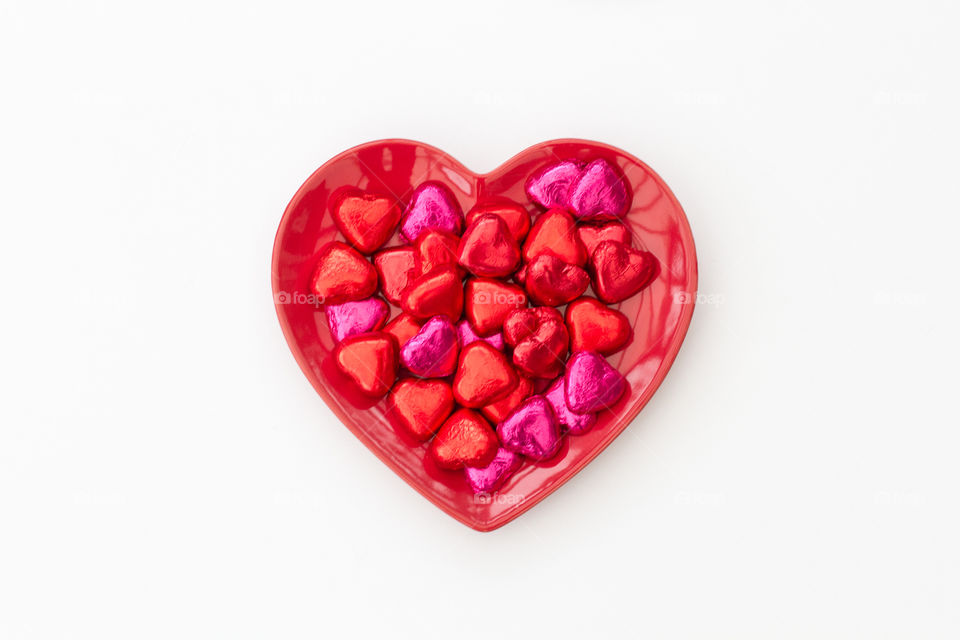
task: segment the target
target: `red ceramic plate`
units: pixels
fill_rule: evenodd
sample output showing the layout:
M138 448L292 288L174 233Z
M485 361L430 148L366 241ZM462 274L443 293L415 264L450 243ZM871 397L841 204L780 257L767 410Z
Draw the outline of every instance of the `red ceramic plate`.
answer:
M381 460L427 499L464 524L481 531L496 529L523 513L575 475L619 435L653 395L676 357L693 313L697 282L696 254L690 228L680 205L664 182L640 160L614 147L584 140L562 139L531 146L488 174L476 174L439 149L406 139L369 142L339 154L321 167L302 185L285 210L275 241L272 268L274 298L280 323L293 354L309 381L342 422ZM651 251L661 262L661 273L648 289L616 306L633 321L635 335L626 349L608 358L628 380L630 390L611 410L601 413L596 427L584 435L566 436L558 456L544 464L527 463L493 496L474 497L462 473L439 470L426 454L427 445L411 440L385 411L385 400L373 401L356 393L329 357L334 346L322 308L311 299L309 281L315 253L325 243L339 236L328 207L330 194L347 185L392 196L404 203L417 185L428 180L442 181L452 189L466 213L479 199L505 197L535 209L524 194L524 182L529 175L544 164L567 158L586 160L604 158L619 167L632 190L632 206L624 220L634 235L634 246ZM386 245L400 244L396 237Z

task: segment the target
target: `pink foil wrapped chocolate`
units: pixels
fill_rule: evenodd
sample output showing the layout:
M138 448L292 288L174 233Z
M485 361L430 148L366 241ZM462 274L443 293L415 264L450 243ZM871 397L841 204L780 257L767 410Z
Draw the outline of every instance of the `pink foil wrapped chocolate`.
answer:
M346 302L341 304L327 305L325 309L327 320L331 335L336 343L355 335L378 330L384 326L389 314L389 308L385 301L375 297L362 300Z
M501 447L497 452L492 462L484 467L465 467L465 473L467 480L475 494L488 494L497 491L504 483L522 464L522 456L518 454Z
M577 414L570 410L566 403L564 388L564 379L560 376L550 387L544 396L550 403L556 413L559 424L572 434L579 434L590 430L597 423L597 417L595 413Z
M425 378L436 378L452 375L456 369L458 353L458 336L456 328L446 316L435 316L425 323L414 337L407 341L400 351L400 361L412 374Z
M448 232L459 235L463 229L464 220L461 207L448 187L438 182L426 182L417 187L406 208L401 222L400 233L404 240L413 243L423 231L430 229Z
M569 196L569 206L574 212L576 217L584 221L612 219L620 217L625 214L629 206L630 198L626 186L620 176L610 164L602 159L597 159L588 164L570 187Z
M581 170L579 163L572 160L565 160L545 167L532 174L525 183L525 191L531 200L546 208L565 207L569 206L569 192L574 181L580 176Z
M560 446L560 433L557 417L549 401L542 396L536 395L524 400L497 428L497 433L504 448L539 461L547 460L556 454Z
M581 351L573 354L568 361L564 378L564 391L567 405L573 413L586 414L611 407L622 395L626 386L625 380L621 374L608 363L604 357L594 351Z

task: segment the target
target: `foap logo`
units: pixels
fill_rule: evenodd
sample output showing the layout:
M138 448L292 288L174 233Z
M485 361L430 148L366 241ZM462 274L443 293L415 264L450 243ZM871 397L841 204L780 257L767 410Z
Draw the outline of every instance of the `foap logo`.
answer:
M313 293L309 293L280 291L274 294L275 304L280 305L310 305L318 308L324 304L324 297Z
M491 504L514 505L524 502L524 495L514 494L490 493L482 492L474 495L473 499L475 504L480 504L487 505Z
M724 295L716 293L710 293L678 291L673 294L674 303L683 305L696 303L698 305L719 306L724 303Z
M526 294L520 293L494 292L483 291L479 291L473 295L473 303L476 305L493 304L502 305L525 305L527 300Z

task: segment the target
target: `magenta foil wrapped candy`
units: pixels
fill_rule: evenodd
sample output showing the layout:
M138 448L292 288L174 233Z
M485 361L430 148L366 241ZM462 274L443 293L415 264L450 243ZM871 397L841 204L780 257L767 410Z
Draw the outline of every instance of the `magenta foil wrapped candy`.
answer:
M594 351L581 351L573 354L567 362L564 378L564 389L567 405L574 413L585 414L609 408L620 398L625 390L626 382L622 375L608 363L604 357Z
M504 448L539 461L547 460L556 454L560 446L560 435L557 417L549 401L542 396L536 395L525 400L498 425L497 433Z
M469 483L475 494L492 493L498 490L504 483L522 464L522 456L518 454L501 447L497 452L492 462L486 466L478 468L470 467L465 467L465 474Z
M372 331L378 330L384 326L389 314L389 308L385 301L375 297L347 302L341 304L327 305L325 311L331 335L336 343L340 342L349 337Z
M569 206L579 220L588 221L614 219L623 216L629 208L630 198L626 186L618 173L609 163L602 159L597 159L588 164L572 184L569 193Z
M531 200L548 209L556 207L566 208L569 204L569 194L571 186L580 175L581 171L580 164L572 160L565 160L544 167L529 177L525 184L525 191Z
M448 187L438 182L426 182L417 187L404 212L400 228L401 237L408 243L413 243L422 232L430 229L448 232L459 236L462 231L464 222L462 210L455 197Z
M575 413L567 406L564 388L564 378L560 376L551 386L544 396L551 404L557 416L559 424L572 434L579 434L590 430L597 422L597 415L593 413L580 414Z
M458 352L458 338L457 331L452 322L445 316L434 316L422 326L418 332L403 345L400 352L400 362L414 375L425 378L434 378L452 375L456 369Z

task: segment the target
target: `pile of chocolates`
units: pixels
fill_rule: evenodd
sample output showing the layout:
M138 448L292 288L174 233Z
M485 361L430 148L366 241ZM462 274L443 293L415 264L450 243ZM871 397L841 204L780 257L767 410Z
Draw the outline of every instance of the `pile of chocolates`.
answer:
M587 432L597 421L597 413L615 404L626 390L626 380L605 358L625 347L633 333L627 317L612 306L640 292L659 275L659 263L651 253L632 247L630 231L619 220L630 209L631 195L617 170L602 158L586 163L568 160L544 166L526 179L525 190L537 214L532 221L527 205L502 199L482 200L465 215L449 187L435 180L418 185L403 211L394 198L353 189L341 190L331 201L331 213L345 240L327 243L317 254L310 287L323 302L339 368L365 396L385 397L389 413L416 441L429 442L428 454L442 470L463 470L474 493L493 493L527 460L537 464L557 454L563 436ZM401 245L381 248L395 236L398 226ZM401 311L390 320L391 305ZM591 286L595 297L584 295Z

